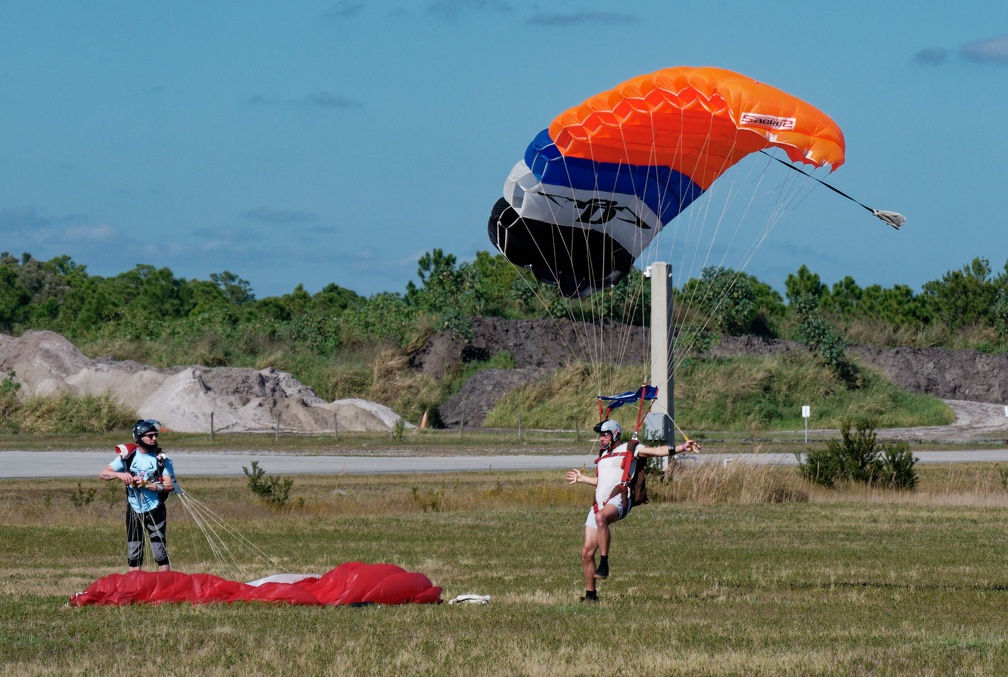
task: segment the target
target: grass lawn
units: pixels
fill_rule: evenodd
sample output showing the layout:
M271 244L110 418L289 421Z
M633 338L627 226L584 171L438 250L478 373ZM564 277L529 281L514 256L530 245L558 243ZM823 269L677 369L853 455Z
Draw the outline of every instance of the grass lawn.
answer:
M321 573L345 561L389 562L424 573L444 589L444 601L466 592L492 595L491 604L317 608L258 604L68 608L67 598L100 576L125 570L121 487L90 480L0 481L0 666L1 674L604 674L904 674L909 675L1008 674L1008 572L1004 567L1008 505L1004 478L996 467L948 468L922 468L920 488L912 495L859 490L827 491L804 485L794 469L723 469L651 486L653 499L615 527L610 578L600 584L601 604L582 605L579 552L589 495L586 487L567 487L560 473L503 473L362 477L295 477L289 506L274 512L259 502L241 478L196 478L183 482L189 493L274 561L230 542L230 556L215 555L177 497L170 500L169 542L176 569L246 580L281 571Z

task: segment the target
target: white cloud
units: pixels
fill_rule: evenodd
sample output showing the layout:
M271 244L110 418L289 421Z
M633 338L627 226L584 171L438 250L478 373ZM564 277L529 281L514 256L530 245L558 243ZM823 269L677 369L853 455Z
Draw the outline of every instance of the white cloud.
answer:
M960 52L965 59L972 61L994 63L1008 63L1008 35L969 43L961 45Z
M107 224L102 224L98 225L77 225L55 229L62 238L68 241L77 241L92 242L96 241L109 242L115 241L119 236L118 230L112 226Z
M288 209L280 209L263 206L241 213L239 216L243 219L264 223L279 224L308 223L312 223L318 220L317 215L310 212Z
M37 229L50 225L51 220L41 214L32 206L0 209L0 230L7 232Z

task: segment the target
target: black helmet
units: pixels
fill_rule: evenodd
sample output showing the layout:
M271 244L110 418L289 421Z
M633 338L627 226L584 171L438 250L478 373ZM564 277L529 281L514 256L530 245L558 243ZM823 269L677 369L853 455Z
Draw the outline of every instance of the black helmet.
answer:
M145 435L152 432L159 432L160 422L153 420L141 420L136 422L133 428L132 435L135 442L141 443L141 438Z

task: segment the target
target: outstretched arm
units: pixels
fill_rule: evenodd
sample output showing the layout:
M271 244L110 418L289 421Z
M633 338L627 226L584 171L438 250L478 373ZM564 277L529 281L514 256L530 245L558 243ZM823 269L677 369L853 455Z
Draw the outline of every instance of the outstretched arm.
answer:
M566 472L566 479L569 484L585 483L590 485L597 486L599 478L586 475L581 471L576 469L573 469Z
M690 451L700 451L701 447L695 440L688 440L682 444L674 447L670 446L647 447L643 446L638 446L636 452L638 457L662 457Z

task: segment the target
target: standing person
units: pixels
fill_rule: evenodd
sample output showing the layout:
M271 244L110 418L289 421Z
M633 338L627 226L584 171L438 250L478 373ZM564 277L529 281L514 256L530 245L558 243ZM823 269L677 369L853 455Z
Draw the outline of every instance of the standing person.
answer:
M106 481L118 479L127 486L126 526L127 542L127 559L129 571L141 570L144 556L144 530L150 541L152 554L159 571L170 571L171 567L166 545L167 512L164 499L175 489L174 471L171 461L158 446L159 422L152 420L136 421L132 433L135 444L121 444L116 446L117 456L99 473L99 478Z
M624 517L632 506L627 486L636 471L637 459L667 456L691 450L699 450L700 446L690 439L680 446L658 447L639 446L635 438L628 443L620 443L621 428L615 420L606 420L598 427L600 451L595 463L597 467L595 477L587 476L580 470L573 469L566 472L566 480L571 484L584 483L595 486L595 500L586 520L582 559L583 573L586 593L582 601L597 601L596 579L606 579L609 573L608 556L611 538L610 525ZM599 564L595 562L596 551L600 556Z

